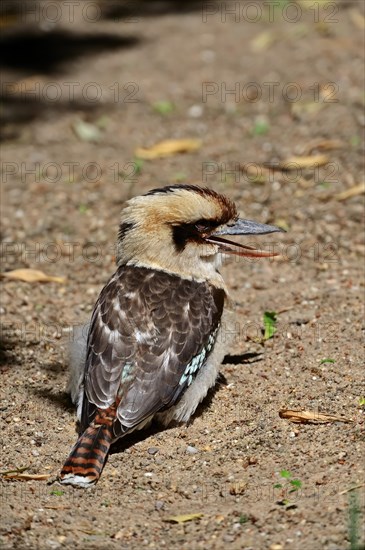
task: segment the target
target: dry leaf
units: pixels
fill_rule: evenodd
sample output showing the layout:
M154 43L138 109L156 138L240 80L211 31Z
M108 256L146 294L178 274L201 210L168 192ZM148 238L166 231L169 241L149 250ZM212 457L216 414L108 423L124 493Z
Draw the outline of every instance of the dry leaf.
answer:
M62 506L64 505L57 506L47 505L43 505L43 508L47 509L56 510L62 510L71 509L71 507L69 506Z
M46 82L44 78L38 75L36 75L29 77L16 81L11 82L7 84L7 90L12 94L21 95L23 96L28 93L30 94L34 94L34 89L42 85Z
M72 125L74 132L79 139L84 142L90 142L97 143L101 140L102 135L99 128L94 124L89 123L82 120L76 120Z
M329 24L327 22L323 21L318 21L314 26L315 31L317 31L319 35L320 35L327 38L333 36L333 30Z
M308 144L304 151L304 154L309 155L314 150L318 150L327 151L335 149L340 149L346 146L345 145L341 140L332 139L334 140L324 140L320 139L322 140L315 140Z
M279 412L279 417L297 423L321 423L338 422L342 422L346 423L353 422L353 420L338 416L320 413L316 411L298 410L281 409Z
M303 100L304 101L299 101L291 103L290 109L291 113L294 118L302 118L307 116L316 115L324 108L325 104L324 102L307 101Z
M352 22L358 29L363 30L365 29L365 17L356 9L352 9L349 11L349 15Z
M266 30L256 35L253 40L251 40L250 44L252 52L260 52L265 50L274 43L277 38L277 34L270 30Z
M50 475L52 474L33 474L19 473L16 473L12 474L8 474L4 475L4 479L11 479L24 481L33 480L45 480L52 476Z
M309 3L308 4L308 0L297 0L297 1L303 8L308 10L313 9L313 5ZM322 3L324 5L326 4L328 0L317 0L317 4L320 8Z
M335 198L340 201L342 201L355 196L365 193L365 182L362 183L354 186L342 192L335 195Z
M288 223L286 219L282 218L276 218L274 224L282 229L286 231L289 231L290 228Z
M305 156L301 157L297 156L290 157L286 160L282 161L277 165L275 167L284 171L297 170L298 168L307 169L312 169L326 164L330 161L327 155L314 155L312 156Z
M322 100L323 103L329 103L338 102L338 100L335 94L337 93L336 85L332 83L330 83L320 86L320 96Z
M166 521L175 523L182 524L186 522L191 521L195 519L199 519L205 515L202 513L193 513L191 514L185 514L167 517L164 521Z
M270 178L272 175L272 170L261 165L250 163L246 164L240 164L240 170L246 173L249 177L249 182L261 183L265 183L270 180Z
M365 485L364 483L362 483L355 486L353 486L338 493L339 495L343 495L349 492L351 492L360 488L364 487Z
M267 163L267 166L257 164L249 163L247 164L240 164L240 170L246 173L250 182L255 183L261 184L270 183L273 181L273 172L278 172L274 178L277 179L283 183L287 183L287 178L284 179L283 175L278 173L284 170L277 164L270 165L270 163ZM312 187L314 184L313 182L309 182L299 175L297 175L296 182L302 187L306 188L310 186Z
M82 532L88 535L95 536L99 536L104 534L103 532L94 530L87 528L76 528L77 530Z
M15 469L3 471L0 472L0 475L2 475L4 476L9 474L18 473L24 472L25 470L29 469L30 466L26 466L24 467L20 467Z
M291 310L294 309L295 306L285 306L281 308L277 311L278 314L282 314L283 313Z
M149 148L137 148L135 151L135 156L142 159L149 160L165 157L176 154L181 153L189 152L198 150L202 144L201 140L193 139L182 139L180 140L167 140L160 142Z
M25 269L18 269L11 271L0 273L0 276L12 280L20 280L26 282L55 282L63 284L67 280L63 277L51 276L46 274L41 271L37 270L24 268Z

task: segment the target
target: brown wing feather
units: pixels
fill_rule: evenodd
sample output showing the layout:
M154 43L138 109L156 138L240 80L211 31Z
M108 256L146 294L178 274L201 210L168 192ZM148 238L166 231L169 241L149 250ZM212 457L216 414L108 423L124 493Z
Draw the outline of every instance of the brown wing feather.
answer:
M192 379L183 375L195 357L195 366L204 363L205 356L209 353L212 342L212 337L219 325L224 303L224 292L205 283L186 280L161 271L123 266L116 273L102 291L94 309L89 332L85 380L85 396L82 415L82 430L87 427L95 414L96 407L105 408L115 403L119 403L114 433L118 436L132 429L156 412L173 404L182 394Z

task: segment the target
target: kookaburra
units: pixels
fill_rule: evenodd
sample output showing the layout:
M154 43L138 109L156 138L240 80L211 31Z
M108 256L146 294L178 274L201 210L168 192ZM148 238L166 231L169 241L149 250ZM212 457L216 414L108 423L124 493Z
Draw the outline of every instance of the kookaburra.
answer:
M239 219L234 202L210 189L191 185L176 185L152 190L144 195L130 199L123 210L117 244L117 270L100 293L90 321L85 351L78 350L83 359L82 372L72 374L71 394L78 394L79 438L62 468L60 479L62 483L86 487L98 481L112 443L129 433L147 426L155 418L166 426L172 422L187 422L216 380L225 352L222 316L228 293L220 271L222 253L241 256L262 257L276 255L227 240L224 236L265 234L280 231L277 227Z

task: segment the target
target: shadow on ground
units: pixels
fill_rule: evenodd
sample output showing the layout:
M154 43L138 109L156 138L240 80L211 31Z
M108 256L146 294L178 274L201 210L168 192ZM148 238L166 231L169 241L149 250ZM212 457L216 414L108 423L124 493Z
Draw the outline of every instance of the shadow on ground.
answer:
M2 128L0 135L0 140L14 139L18 136L19 126L45 114L50 111L56 112L60 115L66 111L93 111L99 107L99 103L70 97L63 101L53 101L37 91L40 85L39 75L43 75L56 77L62 74L70 62L80 57L89 58L103 51L119 50L136 46L141 40L136 37L125 37L114 34L99 33L95 34L79 34L61 30L50 32L41 32L37 30L18 29L4 34L0 40L3 53L0 63L0 67L13 70L17 70L28 76L30 80L26 86L12 81L5 81L3 76L0 99L3 108L0 117ZM10 128L6 126L12 124Z

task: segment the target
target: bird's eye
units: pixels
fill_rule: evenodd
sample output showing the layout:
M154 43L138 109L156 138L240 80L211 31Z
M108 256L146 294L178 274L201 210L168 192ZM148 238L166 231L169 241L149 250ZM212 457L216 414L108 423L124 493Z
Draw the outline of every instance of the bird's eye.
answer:
M203 232L208 230L208 226L205 224L201 223L197 223L196 225L195 223L195 227L199 232Z
M200 220L194 224L195 229L200 233L206 232L210 231L215 228L217 224L215 222L208 220Z

